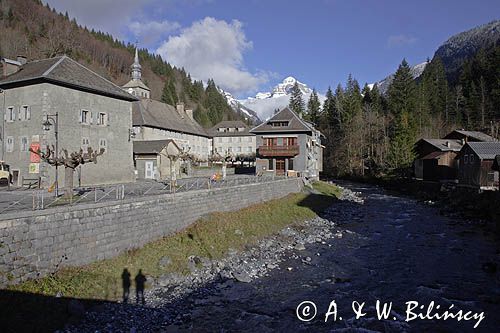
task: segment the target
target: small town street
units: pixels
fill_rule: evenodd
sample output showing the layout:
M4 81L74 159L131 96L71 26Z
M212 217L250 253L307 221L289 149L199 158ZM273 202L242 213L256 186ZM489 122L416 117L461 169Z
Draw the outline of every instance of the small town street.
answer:
M493 235L477 222L448 218L439 214L439 208L427 205L408 198L389 194L378 187L350 183L341 185L355 192L364 199L363 203L350 200L336 201L323 217L330 221L333 238L305 245L305 249L286 250L279 266L268 271L267 275L247 283L221 278L172 303L162 303L158 292L148 299L145 307L140 306L116 304L87 315L86 320L69 331L94 329L105 331L109 330L164 331L238 332L348 331L353 328L385 332L412 331L457 332L472 331L482 311L484 315L475 332L495 332L500 326L500 291L498 266L499 250ZM457 321L457 319L440 320L418 319L406 322L406 302L415 301L425 309L412 311L425 315L431 302L435 302L432 314L448 312L456 314L460 310L476 315L475 319ZM315 302L318 314L308 322L297 319L297 306L304 301ZM377 299L384 303L392 302L392 311L387 320L378 320L375 307ZM367 314L357 320L351 307L354 301L365 304L361 311ZM325 315L333 299L337 307L337 322L331 314L325 324ZM310 308L298 310L305 320L315 311Z

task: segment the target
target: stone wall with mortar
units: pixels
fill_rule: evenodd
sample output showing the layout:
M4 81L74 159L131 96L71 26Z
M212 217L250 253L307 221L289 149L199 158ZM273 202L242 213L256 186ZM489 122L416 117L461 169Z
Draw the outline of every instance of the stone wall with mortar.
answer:
M303 184L300 178L289 179L224 188L184 192L175 194L166 194L104 203L86 204L70 207L59 207L45 210L4 214L0 215L0 286L17 283L31 278L42 277L64 266L77 266L116 256L126 250L140 247L151 241L156 240L185 228L204 215L212 212L235 210L254 204L301 191Z

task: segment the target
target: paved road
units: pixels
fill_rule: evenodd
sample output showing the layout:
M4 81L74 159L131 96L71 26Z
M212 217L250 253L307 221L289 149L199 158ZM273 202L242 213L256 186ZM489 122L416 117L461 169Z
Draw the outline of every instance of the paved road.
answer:
M55 199L54 193L49 193L45 190L21 188L13 188L10 190L6 187L0 187L0 214L10 212L32 210L34 197L36 207L41 204L41 196L43 195L45 207L50 206ZM120 194L122 189L116 189L123 184L124 197L126 198L167 193L170 193L170 188L164 184L154 181L139 181L132 183L108 185L97 186L97 200L104 201L116 200L117 196L117 190ZM197 178L185 178L177 180L177 191L194 190L208 187L208 177L199 177ZM211 183L211 187L217 187L232 186L239 183L245 183L245 180L255 179L255 176L249 175L229 175L225 181L220 181L215 183ZM75 193L85 196L77 203L89 203L94 202L96 198L92 187L87 187L80 190L75 189ZM60 189L60 195L63 195L63 189ZM60 205L61 200L57 201ZM81 199L77 197L75 200ZM261 178L260 181L265 180Z

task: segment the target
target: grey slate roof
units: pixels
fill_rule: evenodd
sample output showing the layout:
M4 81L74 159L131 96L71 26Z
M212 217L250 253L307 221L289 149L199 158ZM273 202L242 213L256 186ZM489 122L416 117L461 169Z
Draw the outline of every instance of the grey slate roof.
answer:
M132 88L139 87L146 90L150 91L150 88L145 85L142 80L140 80L132 79L124 85L121 87L126 88Z
M170 142L174 143L177 147L177 145L174 140L170 139L164 139L166 140L161 140L139 141L133 141L133 153L136 154L157 154L161 152Z
M420 142L426 142L430 144L440 151L456 151L456 152L460 151L463 146L461 142L461 140L445 139L430 139L424 138L419 141ZM449 143L449 148L448 146Z
M476 140L484 142L488 142L497 141L495 138L491 137L491 136L479 131L456 130L455 130L454 131L448 134L445 138L449 136L453 136L454 133L457 133L463 135L463 136L472 138Z
M480 159L494 159L496 155L500 155L500 142L468 142L467 145L469 145L472 150L477 154Z
M189 118L186 113L180 114L177 111L175 107L152 99L143 99L133 103L132 111L133 126L143 126L157 128L179 132L207 137L210 137L207 133L196 121Z
M57 57L29 62L21 66L19 71L8 76L0 79L0 88L7 88L16 87L46 82L64 86L75 89L107 96L129 101L134 101L138 99L123 90L123 89L72 59L66 56Z
M251 130L249 131L252 133L275 132L312 132L313 128L311 124L300 118L300 117L287 107L277 113L272 117L268 120L259 125ZM275 121L289 121L288 126L278 127L272 126L271 123Z
M214 137L245 136L252 136L255 134L250 133L249 128L245 123L239 120L235 121L222 121L217 124L208 130L207 131L210 135ZM236 132L237 131L229 132L219 132L218 129L220 128L245 128L243 129L245 130Z

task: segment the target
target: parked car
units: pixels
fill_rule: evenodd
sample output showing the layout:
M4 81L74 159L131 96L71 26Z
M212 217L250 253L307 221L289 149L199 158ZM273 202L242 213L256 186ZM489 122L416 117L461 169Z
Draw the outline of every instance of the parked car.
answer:
M10 166L3 161L0 161L0 186L6 186L10 187L10 186L12 182L12 176L10 172Z

